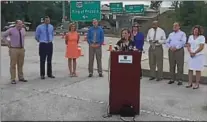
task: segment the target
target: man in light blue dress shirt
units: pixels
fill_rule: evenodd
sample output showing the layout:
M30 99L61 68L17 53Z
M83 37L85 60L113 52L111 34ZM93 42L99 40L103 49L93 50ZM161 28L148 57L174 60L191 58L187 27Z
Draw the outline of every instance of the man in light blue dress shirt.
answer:
M47 76L51 78L55 78L55 76L53 76L52 71L52 63L53 47L53 43L52 43L54 36L54 29L53 25L50 24L50 19L47 15L44 19L44 23L43 23L36 28L35 38L39 44L39 48L40 64L40 73L41 79L45 79L45 62L47 58Z
M177 22L176 21L173 25L173 28L174 32L170 33L168 39L166 41L166 45L169 49L168 53L169 57L169 63L171 76L171 80L167 83L170 84L174 83L176 79L178 80L178 84L176 85L182 85L184 62L184 47L186 43L186 36L185 32L181 31L180 28L180 24ZM175 76L175 69L177 65L177 79Z

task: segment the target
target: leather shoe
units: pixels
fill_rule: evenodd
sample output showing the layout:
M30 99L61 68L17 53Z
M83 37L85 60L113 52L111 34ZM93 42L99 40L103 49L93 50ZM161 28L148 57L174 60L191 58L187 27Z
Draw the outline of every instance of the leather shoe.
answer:
M156 78L154 77L150 77L149 80L154 80Z
M181 85L184 84L180 81L178 81L177 85Z
M175 81L171 80L167 83L169 84L173 84L174 82Z
M19 81L24 82L29 82L27 80L23 79L19 79Z
M12 79L11 84L16 84L16 82L17 81L13 80Z
M41 79L45 79L45 76L41 76Z
M103 77L103 74L101 73L100 72L99 77Z
M55 78L55 76L51 75L47 77L51 78Z
M88 78L89 77L92 77L93 75L94 74L89 74Z

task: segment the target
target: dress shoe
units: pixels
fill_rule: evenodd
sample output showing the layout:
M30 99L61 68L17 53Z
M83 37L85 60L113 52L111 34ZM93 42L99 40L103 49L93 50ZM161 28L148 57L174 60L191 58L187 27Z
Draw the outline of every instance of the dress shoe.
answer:
M51 75L47 76L50 78L55 78L55 76Z
M167 83L169 84L173 84L174 82L175 81L171 80Z
M182 81L178 81L177 85L183 85Z
M41 79L45 79L45 76L41 76Z
M154 80L156 78L154 77L150 77L149 80Z
M89 74L88 77L92 77L93 75L94 74Z
M103 77L103 74L101 73L100 72L99 77Z
M25 79L19 79L19 81L24 82L29 82Z
M16 84L16 82L17 81L13 80L12 79L11 84Z

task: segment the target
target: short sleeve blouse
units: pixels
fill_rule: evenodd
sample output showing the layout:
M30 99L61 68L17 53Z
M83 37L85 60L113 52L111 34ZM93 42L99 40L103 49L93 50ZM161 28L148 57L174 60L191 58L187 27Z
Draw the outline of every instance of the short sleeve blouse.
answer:
M200 44L205 44L205 37L202 35L198 36L195 40L193 37L193 35L190 35L188 42L190 44L190 48L192 52L194 52L199 48ZM204 54L204 50L201 51L195 55Z

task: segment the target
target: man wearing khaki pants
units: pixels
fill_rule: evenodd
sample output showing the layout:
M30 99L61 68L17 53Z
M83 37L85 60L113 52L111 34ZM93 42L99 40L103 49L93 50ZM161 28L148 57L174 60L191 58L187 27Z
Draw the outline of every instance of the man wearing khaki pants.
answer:
M147 40L150 44L149 51L149 64L150 68L151 76L149 80L154 80L156 76L155 77L156 71L156 66L157 68L157 72L158 70L157 77L156 81L158 81L162 80L163 74L163 49L162 45L165 41L166 39L166 35L164 31L164 30L159 27L158 28L158 23L159 22L155 21L152 23L152 27L153 28L149 29L147 36Z
M184 47L186 43L186 39L187 40L185 32L181 31L180 26L181 25L177 22L176 21L173 25L173 32L169 34L168 39L166 41L166 45L169 49L168 51L169 59L169 63L171 76L171 80L167 83L170 84L174 83L177 78L177 84L178 85L182 85L183 76L184 60ZM177 77L176 76L175 71L177 65Z
M98 22L95 18L93 21L93 26L88 30L87 39L89 46L89 67L88 65L89 72L89 76L87 77L92 77L93 75L93 71L94 57L96 54L97 65L98 69L99 77L103 77L102 70L102 45L104 41L104 33L103 29L99 26L98 27Z
M8 41L9 52L10 60L10 66L11 82L12 84L16 84L16 66L17 64L18 74L19 81L26 82L28 81L24 79L23 70L24 58L25 54L24 43L25 33L26 35L25 29L23 27L23 22L21 20L17 20L16 22L16 26L13 28L8 29L4 34L3 32L3 37L5 40L8 36L10 37L10 41Z

